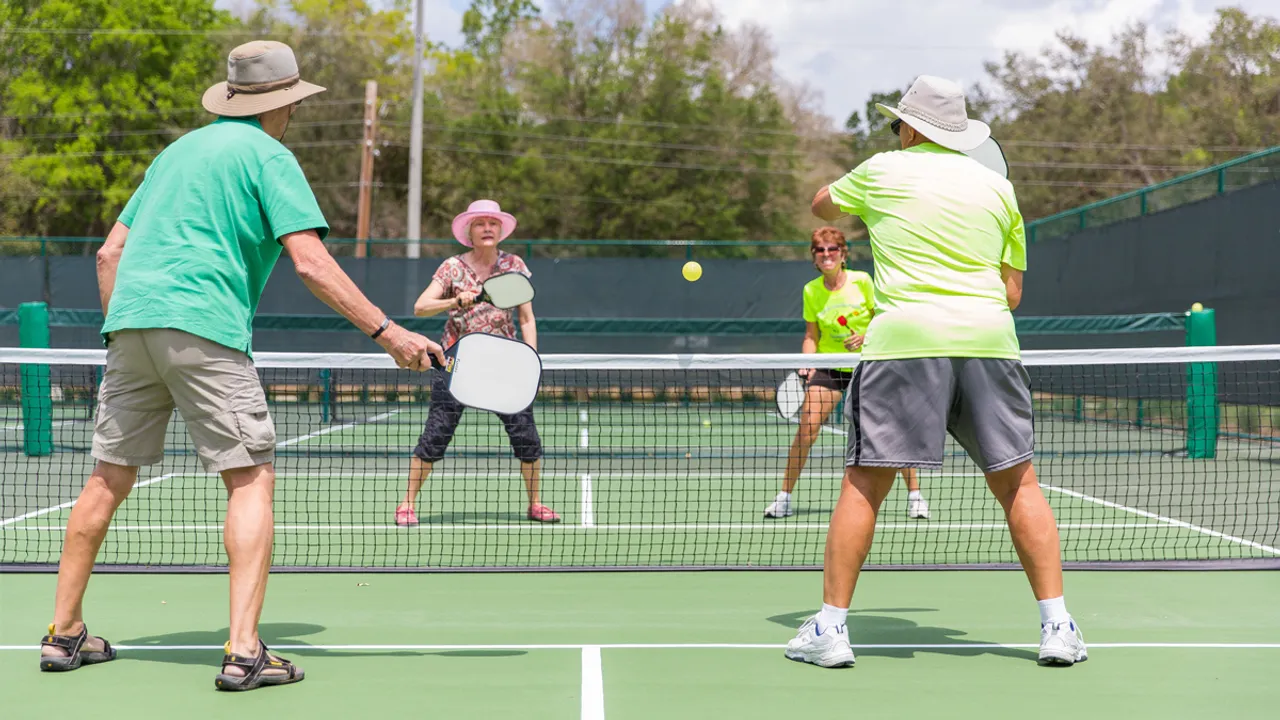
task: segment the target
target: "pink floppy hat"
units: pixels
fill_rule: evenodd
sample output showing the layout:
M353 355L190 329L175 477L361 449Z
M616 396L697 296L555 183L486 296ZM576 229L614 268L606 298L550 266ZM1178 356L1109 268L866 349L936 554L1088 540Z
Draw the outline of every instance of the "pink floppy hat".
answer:
M467 247L472 247L472 242L469 236L470 224L478 218L487 217L499 220L502 227L499 242L508 238L515 231L517 224L516 218L512 215L502 211L499 205L496 201L482 199L471 203L466 211L456 216L452 222L452 232L457 241Z

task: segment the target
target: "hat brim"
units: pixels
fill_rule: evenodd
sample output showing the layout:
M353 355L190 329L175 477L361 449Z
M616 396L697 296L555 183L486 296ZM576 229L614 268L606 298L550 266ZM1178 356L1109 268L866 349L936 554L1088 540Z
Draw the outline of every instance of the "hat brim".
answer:
M990 126L981 121L970 118L964 131L950 131L937 126L922 118L900 112L896 109L882 104L876 104L878 111L887 118L901 120L922 134L931 141L946 148L960 152L968 152L981 146L991 135Z
M458 242L467 247L473 247L469 234L470 225L474 220L484 217L493 218L500 221L502 228L498 242L502 242L511 236L517 226L517 219L512 215L505 212L474 211L462 213L455 217L452 223L452 231L455 238Z
M202 105L210 113L225 117L250 117L293 104L306 98L325 91L327 89L304 81L300 81L293 86L263 93L237 93L228 99L229 88L226 82L217 83L208 89L202 97Z

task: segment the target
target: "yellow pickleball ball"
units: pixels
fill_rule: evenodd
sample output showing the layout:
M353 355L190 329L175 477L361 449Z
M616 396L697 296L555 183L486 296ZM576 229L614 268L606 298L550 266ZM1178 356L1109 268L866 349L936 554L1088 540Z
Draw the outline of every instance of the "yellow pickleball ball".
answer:
M688 281L692 282L698 280L702 274L702 269L699 263L691 261L685 264L682 269L682 276Z
M1200 312L1204 310L1202 303L1196 301L1191 307L1191 312Z

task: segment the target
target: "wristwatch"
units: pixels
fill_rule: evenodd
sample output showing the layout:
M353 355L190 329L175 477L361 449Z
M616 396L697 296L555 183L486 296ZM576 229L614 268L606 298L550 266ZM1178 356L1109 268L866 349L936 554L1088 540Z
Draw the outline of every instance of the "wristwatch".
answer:
M370 335L371 338L376 340L390 325L392 321L389 316L386 316L380 327L376 331Z

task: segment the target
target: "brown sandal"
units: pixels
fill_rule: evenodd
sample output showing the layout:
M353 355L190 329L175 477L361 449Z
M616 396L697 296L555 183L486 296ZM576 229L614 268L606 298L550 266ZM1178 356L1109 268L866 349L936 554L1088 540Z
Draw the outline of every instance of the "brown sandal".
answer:
M283 685L298 682L304 679L304 671L288 660L270 654L266 645L260 639L258 656L252 657L230 653L230 642L226 644L224 658L222 662L224 670L227 665L244 669L245 675L229 675L224 672L217 675L215 679L216 689L227 691L240 691L251 690L266 685ZM265 669L283 669L285 674L262 674Z
M45 671L58 672L75 670L82 666L106 662L115 659L116 651L107 640L101 638L104 648L100 651L91 651L82 649L89 638L86 626L82 624L82 629L78 635L54 635L55 625L49 624L48 634L42 638L41 644L42 648L46 646L60 648L66 652L66 656L40 655L40 670Z

